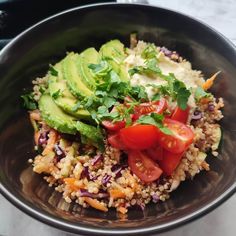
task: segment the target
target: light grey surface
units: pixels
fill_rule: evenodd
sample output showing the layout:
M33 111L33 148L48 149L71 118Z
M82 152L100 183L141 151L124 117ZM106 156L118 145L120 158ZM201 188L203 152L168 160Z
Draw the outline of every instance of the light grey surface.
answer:
M227 37L236 44L236 0L219 0L217 1L211 0L151 0L149 2L152 4L176 10L192 16L209 24ZM225 203L209 214L193 222L169 232L159 234L162 236L203 236L207 235L222 236L222 235L227 236L235 235L236 229L235 218L236 220L236 194ZM3 236L18 236L16 235L29 236L33 235L36 236L72 236L72 234L66 233L41 223L35 220L21 212L8 202L0 195L0 235Z

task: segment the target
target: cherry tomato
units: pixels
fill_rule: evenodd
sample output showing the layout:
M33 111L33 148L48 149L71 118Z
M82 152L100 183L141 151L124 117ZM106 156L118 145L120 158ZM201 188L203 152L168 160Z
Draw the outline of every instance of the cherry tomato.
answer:
M132 149L137 150L147 149L155 145L156 144L157 136L157 129L155 126L151 125L144 125L139 124L132 126L121 129L119 132L121 140L128 149Z
M183 153L176 154L169 152L165 150L163 152L163 159L158 161L158 163L161 168L166 175L171 175L178 165L179 164L181 159L182 159Z
M104 120L103 122L102 120L102 125L107 129L111 131L116 131L120 130L120 129L125 127L126 123L125 121L121 121L113 122L108 120Z
M156 163L146 155L143 153L139 151L130 151L128 154L128 163L131 170L135 175L143 181L146 182L151 182L157 179L161 176L162 172L157 163Z
M180 107L176 106L175 111L174 109L172 116L171 114L171 119L176 120L185 124L186 124L187 120L188 120L189 112L190 108L188 107L184 110L183 111Z
M160 146L157 146L150 148L146 150L146 154L153 160L155 161L162 160L163 158L163 148Z
M164 124L172 133L172 135L168 135L164 133L159 130L158 133L158 143L165 149L173 153L181 153L186 150L193 141L194 135L192 130L184 124L180 122L171 119L165 118L164 120Z
M111 146L118 149L124 150L126 149L124 144L122 142L120 138L120 136L117 132L117 134L113 134L108 137L108 141Z
M135 110L134 115L136 115L136 117L134 118L138 119L139 117L139 116L151 113L159 113L157 114L163 113L163 112L167 107L167 103L165 99L163 98L162 97L159 101L153 102L141 103L140 105L136 106L134 110Z

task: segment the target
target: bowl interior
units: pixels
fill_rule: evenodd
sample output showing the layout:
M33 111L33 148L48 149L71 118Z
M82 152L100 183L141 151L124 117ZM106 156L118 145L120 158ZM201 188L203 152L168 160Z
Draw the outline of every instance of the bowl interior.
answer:
M115 5L105 5L74 10L55 17L35 27L17 39L0 55L0 178L3 188L24 204L37 211L65 223L71 223L75 230L81 227L107 229L141 229L154 226L158 229L164 228L170 223L187 217L191 214L205 207L217 199L235 183L236 177L236 148L235 144L236 125L233 121L236 116L236 82L235 78L236 70L236 51L225 40L205 26L189 18L167 10L147 6ZM138 209L131 209L127 216L120 218L115 211L103 213L90 209L81 209L78 205L65 203L59 194L49 187L40 175L34 174L27 160L35 155L33 148L33 132L26 112L21 107L20 96L25 88L31 88L31 82L35 77L44 75L48 68L48 64L53 63L64 57L67 51L75 50L79 52L84 49L92 46L98 49L102 44L111 39L118 38L128 46L130 32L137 32L139 39L152 42L178 52L185 58L191 61L194 69L202 70L206 77L221 69L221 73L214 87L214 95L225 98L224 118L222 122L223 132L223 140L218 158L208 157L211 169L209 172L203 172L196 176L193 181L186 181L173 193L168 201L156 205L150 204L143 212Z

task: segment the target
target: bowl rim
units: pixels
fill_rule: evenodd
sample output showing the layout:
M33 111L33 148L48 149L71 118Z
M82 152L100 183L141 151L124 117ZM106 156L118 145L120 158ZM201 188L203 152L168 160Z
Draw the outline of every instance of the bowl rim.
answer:
M28 215L46 224L65 231L74 233L78 233L98 235L117 235L128 234L130 235L139 234L156 233L165 231L170 230L183 225L196 219L208 213L216 208L223 203L233 195L236 191L236 181L225 191L213 201L189 214L185 216L167 223L152 226L148 226L143 228L119 229L99 228L92 226L84 226L77 223L70 223L67 221L51 215L49 213L40 211L34 209L26 202L22 201L18 198L0 182L0 193L10 202L16 207ZM42 20L28 28L19 34L10 41L0 52L0 57L13 45L21 38L26 34L32 30L54 18L74 11L78 11L81 9L94 8L108 6L112 6L117 7L126 5L127 6L132 6L148 8L153 8L162 10L179 15L189 20L194 21L202 26L212 33L216 35L236 53L236 46L227 38L221 33L206 23L187 14L167 8L155 6L150 4L132 3L120 3L114 2L112 3L98 3L75 7L52 15Z

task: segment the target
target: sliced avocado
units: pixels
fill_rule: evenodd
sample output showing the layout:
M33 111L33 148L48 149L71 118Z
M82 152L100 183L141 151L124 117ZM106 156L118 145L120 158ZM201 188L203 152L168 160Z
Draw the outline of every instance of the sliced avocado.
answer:
M90 125L84 123L79 121L77 121L76 124L76 128L79 133L86 138L86 142L90 143L97 147L101 149L105 149L104 148L103 136L100 129Z
M63 61L58 63L54 66L54 68L58 74L57 76L49 75L49 92L55 103L62 109L67 113L79 118L86 119L90 117L90 113L86 110L82 109L79 109L75 111L74 108L76 106L77 100L72 94L68 88L66 82L63 77L62 69L62 65Z
M105 44L101 47L99 53L101 54L102 58L107 60L112 67L113 67L114 71L120 75L121 80L126 81L128 80L129 76L124 64L124 60L126 57L124 49L124 45L118 40L112 40Z
M77 61L80 60L80 56L77 54L73 53L69 53L63 61L63 74L69 88L73 95L79 98L88 97L93 96L94 94L92 90L85 84L83 80L78 67L77 66Z
M42 117L46 122L49 126L59 131L59 132L71 134L76 134L77 131L75 127L76 122L74 117L71 116L65 113L58 107L49 94L44 94L40 97L39 104L39 108L41 112Z
M215 138L215 142L212 146L212 149L213 151L218 149L219 146L222 138L222 132L220 127L215 127L217 128L213 129L214 136Z
M88 87L92 89L93 91L96 87L96 78L88 66L91 64L98 64L100 60L100 58L99 54L96 50L95 48L88 48L80 54L80 58L81 58L78 62L82 77L84 78L84 80Z

